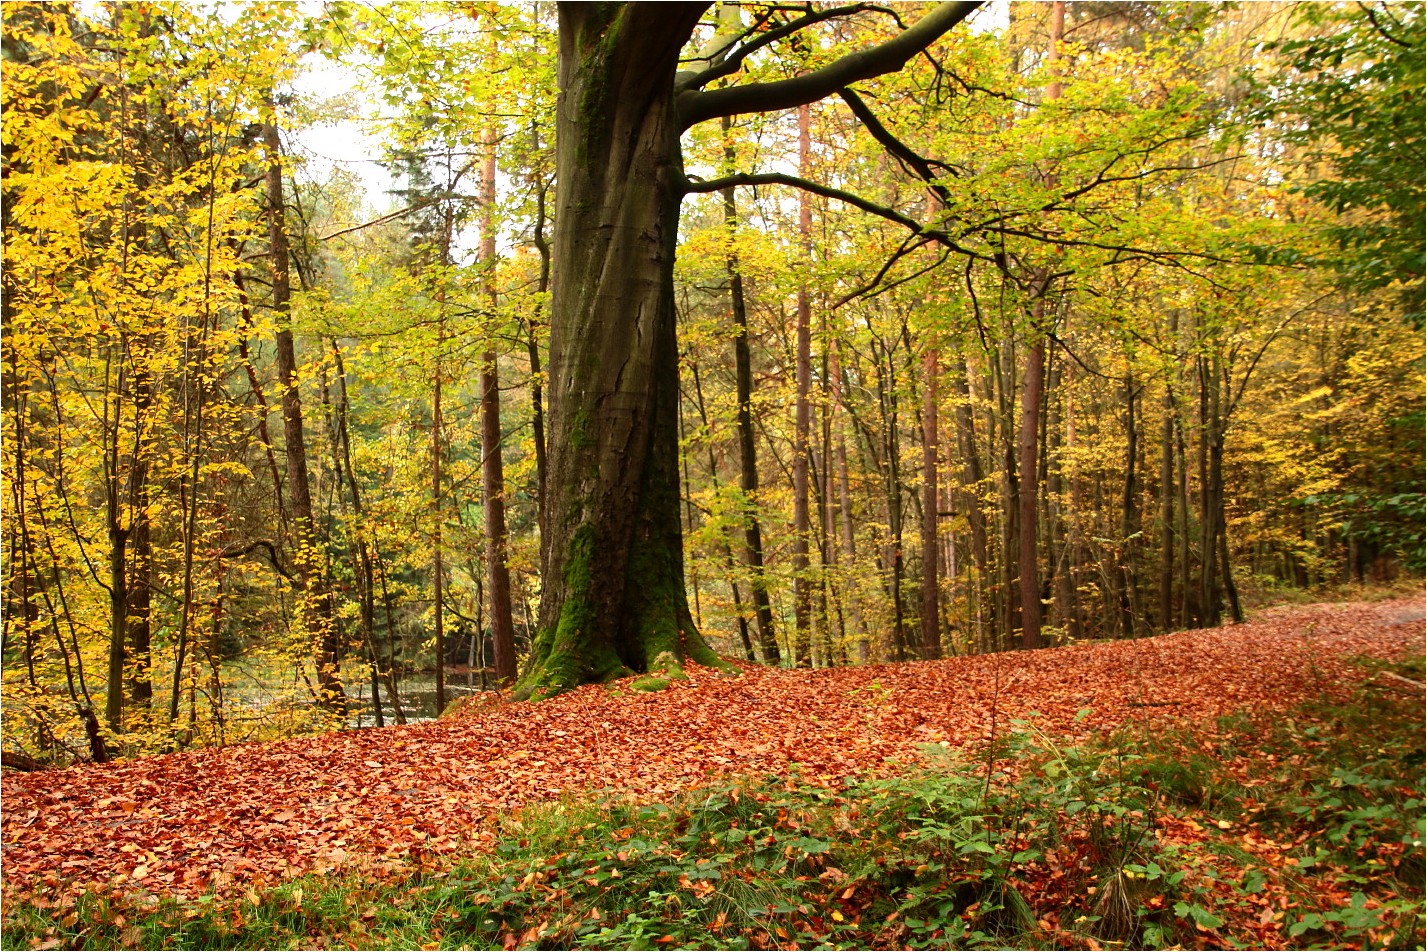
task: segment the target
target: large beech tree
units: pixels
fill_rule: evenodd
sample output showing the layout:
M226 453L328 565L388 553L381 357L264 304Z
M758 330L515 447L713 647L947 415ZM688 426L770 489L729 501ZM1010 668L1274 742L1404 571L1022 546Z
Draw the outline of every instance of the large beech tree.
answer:
M695 628L685 594L679 502L677 353L673 273L680 201L691 188L683 173L680 133L700 122L744 113L788 109L822 99L856 82L897 70L967 16L977 2L943 3L885 43L857 50L805 75L779 81L709 86L737 74L748 56L823 20L877 8L863 3L811 12L783 24L760 21L745 32L717 39L681 72L679 59L708 3L560 3L556 218L549 379L551 454L543 591L538 631L530 663L516 686L519 696L541 696L634 671L658 671L677 676L680 661L722 665Z

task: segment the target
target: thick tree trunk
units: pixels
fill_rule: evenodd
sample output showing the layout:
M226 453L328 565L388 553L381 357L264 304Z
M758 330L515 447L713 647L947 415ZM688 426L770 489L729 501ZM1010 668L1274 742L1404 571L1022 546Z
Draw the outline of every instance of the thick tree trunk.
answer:
M727 668L695 631L685 592L679 506L677 349L673 289L673 269L680 197L689 186L682 173L679 134L690 125L743 112L787 109L817 100L860 80L896 70L969 14L976 3L943 3L898 36L791 79L702 89L721 75L713 64L678 74L679 54L708 4L560 4L557 129L557 186L550 366L550 435L552 451L541 613L530 665L517 686L517 696L541 696L632 670L662 669L677 677L681 657Z
M548 459L545 432L545 412L543 378L536 319L532 318L527 327L526 346L530 373L532 427L537 479L537 522L543 546L548 534L546 512ZM551 270L551 253L545 234L547 221L546 204L547 190L545 181L541 181L535 189L536 207L535 220L532 231L533 241L540 257L540 269L536 291L543 298L549 289ZM533 152L539 153L539 124L532 121Z
M672 88L678 53L705 6L684 4L647 8L637 5L567 4L560 8L556 220L549 392L551 460L543 598L531 661L517 686L517 696L546 696L586 682L657 668L676 675L679 660L723 665L694 628L683 583L677 429L679 399L673 272L682 173Z

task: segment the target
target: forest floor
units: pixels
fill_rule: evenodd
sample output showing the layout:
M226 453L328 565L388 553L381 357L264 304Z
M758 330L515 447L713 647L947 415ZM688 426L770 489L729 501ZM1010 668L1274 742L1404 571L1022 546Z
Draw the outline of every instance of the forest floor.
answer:
M658 803L739 777L798 776L803 783L837 789L869 776L894 776L946 747L983 758L989 741L1033 723L1035 734L1051 744L1095 743L1127 728L1145 733L1215 732L1216 719L1245 710L1262 717L1311 701L1347 702L1364 681L1363 659L1420 658L1424 652L1421 597L1371 603L1327 604L1264 610L1251 623L1142 639L926 662L798 671L746 667L738 678L700 668L660 693L635 693L624 683L586 687L542 703L477 702L440 721L144 758L113 764L3 775L3 861L6 904L62 910L81 895L252 896L306 874L386 877L441 864L495 843L501 815L535 804L603 792L638 803Z

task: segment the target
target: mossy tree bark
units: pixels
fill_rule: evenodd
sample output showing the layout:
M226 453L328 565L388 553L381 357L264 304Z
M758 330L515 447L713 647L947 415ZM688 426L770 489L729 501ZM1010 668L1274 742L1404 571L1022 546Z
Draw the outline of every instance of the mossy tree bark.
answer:
M549 375L550 473L542 607L532 660L517 685L517 695L538 696L636 671L647 671L661 654L710 664L721 663L696 632L684 592L677 439L678 381L672 274L682 177L673 94L678 55L706 5L561 4L556 206Z
M851 83L897 69L966 16L976 3L946 3L895 38L794 79L702 89L709 83L737 72L745 55L764 43L754 39L735 51L729 42L693 62L696 70L678 74L679 56L708 3L561 3L559 10L559 100L556 150L557 182L552 284L548 502L540 619L531 659L516 686L516 697L539 697L632 672L660 672L677 677L683 661L726 667L696 631L684 588L678 446L679 386L673 279L679 204L688 186L682 170L679 133L695 123L745 112L790 108L825 97Z

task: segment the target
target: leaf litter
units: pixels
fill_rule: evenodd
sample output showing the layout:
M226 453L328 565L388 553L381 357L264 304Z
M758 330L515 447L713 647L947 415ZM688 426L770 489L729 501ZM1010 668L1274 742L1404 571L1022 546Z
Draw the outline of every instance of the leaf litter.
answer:
M689 678L653 695L592 684L540 704L479 701L440 721L157 756L110 764L0 776L5 899L53 904L87 889L190 897L207 891L232 896L306 874L358 869L377 874L440 862L443 856L491 841L490 818L524 805L586 791L613 790L642 801L654 801L725 776L799 773L804 780L831 784L919 759L922 744L976 748L1015 719L1038 713L1037 728L1072 741L1135 724L1150 729L1202 724L1238 710L1283 710L1310 698L1347 698L1363 674L1349 660L1361 656L1389 659L1424 650L1420 598L1386 602L1306 606L1265 612L1254 623L1140 639L922 662L811 670L780 670L747 665L736 679L693 666Z

